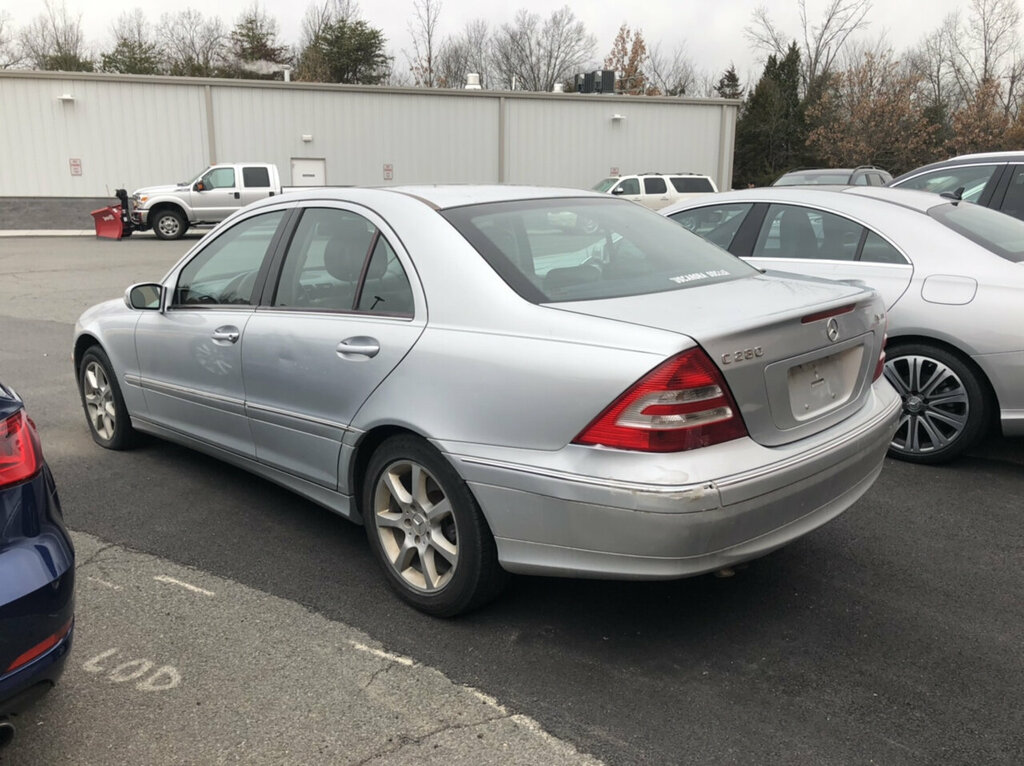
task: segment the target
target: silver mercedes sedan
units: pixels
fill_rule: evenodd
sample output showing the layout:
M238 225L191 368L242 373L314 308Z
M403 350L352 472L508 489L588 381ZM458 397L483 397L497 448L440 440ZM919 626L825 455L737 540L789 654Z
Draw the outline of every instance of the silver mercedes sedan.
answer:
M886 376L902 395L903 413L891 446L891 456L914 462L941 463L962 454L997 423L1006 437L1024 435L1024 221L974 204L919 191L857 187L835 188L755 188L673 206L661 212L699 235L762 268L842 280L858 280L880 291L889 313Z
M195 448L268 479L363 525L388 581L405 601L432 615L452 615L477 607L498 594L509 572L579 577L668 579L715 571L766 554L831 520L861 497L878 475L899 414L900 398L882 375L886 317L883 303L874 289L807 278L771 278L648 209L597 193L537 188L464 186L310 190L249 205L208 233L160 282L131 286L123 297L86 310L75 327L74 364L88 425L99 446L125 450L141 431Z

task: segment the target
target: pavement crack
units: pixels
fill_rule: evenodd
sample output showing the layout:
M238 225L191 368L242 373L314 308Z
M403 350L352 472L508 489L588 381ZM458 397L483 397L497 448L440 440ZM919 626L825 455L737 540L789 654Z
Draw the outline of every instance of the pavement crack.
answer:
M386 663L372 673L370 677L362 687L363 690L368 689L376 680L380 675L387 673L394 667L393 664Z
M84 560L78 560L76 564L76 572L96 563L99 556L107 551L119 547L115 544L111 543L103 546L95 551Z
M418 736L410 736L404 735L391 745L383 748L377 752L351 765L353 766L365 766L379 759L393 754L409 746L420 746L436 736L452 732L467 730L505 720L513 720L517 718L514 714L503 712L502 714L467 723L451 723L426 732Z

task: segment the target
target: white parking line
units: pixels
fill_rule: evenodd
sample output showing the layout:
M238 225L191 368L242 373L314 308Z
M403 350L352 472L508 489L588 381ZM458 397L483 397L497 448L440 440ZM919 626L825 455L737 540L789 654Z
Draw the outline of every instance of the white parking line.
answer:
M354 641L349 640L347 643L354 648L359 651L409 667L416 665L415 661L410 658L376 649Z
M88 576L87 579L114 590L121 590L121 587L117 585L93 576Z
M156 575L153 579L157 581L178 586L186 589L190 591L211 597L215 596L214 592L190 584L165 575Z

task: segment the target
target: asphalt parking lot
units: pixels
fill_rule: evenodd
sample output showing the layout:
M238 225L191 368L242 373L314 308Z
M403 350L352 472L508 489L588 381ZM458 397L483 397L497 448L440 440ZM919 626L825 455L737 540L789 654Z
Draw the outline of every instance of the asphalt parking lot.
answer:
M705 577L662 584L515 578L503 599L462 619L443 622L412 611L391 595L371 560L362 530L262 480L182 448L154 440L129 454L103 451L89 439L69 360L73 322L81 310L137 281L158 279L196 239L176 243L137 236L121 242L79 238L0 238L0 377L24 396L40 432L78 548L78 629L64 682L28 717L0 763L339 763L878 764L1021 763L1024 755L1019 696L1024 684L1024 500L1024 440L993 437L953 466L927 467L889 461L876 485L861 502L830 525L725 579Z

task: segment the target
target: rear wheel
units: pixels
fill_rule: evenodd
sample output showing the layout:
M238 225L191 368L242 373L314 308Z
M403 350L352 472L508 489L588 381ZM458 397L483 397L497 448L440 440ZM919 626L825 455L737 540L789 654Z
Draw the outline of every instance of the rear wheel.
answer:
M955 458L973 445L983 434L989 411L988 395L978 375L968 364L955 354L930 344L908 344L888 349L884 375L899 393L903 401L903 411L889 450L890 456L916 463L941 463Z
M182 213L173 208L165 208L157 211L150 219L150 223L157 238L165 240L172 240L181 239L188 227L188 223Z
M134 430L108 357L100 347L94 346L84 353L79 369L79 386L81 399L92 437L96 443L108 449L120 450L132 448L137 440L137 434Z
M379 446L368 466L363 496L365 523L370 544L390 584L403 599L422 611L437 616L453 616L480 606L498 595L508 578L498 563L495 543L472 493L449 463L431 445L416 437L403 435L389 439Z

